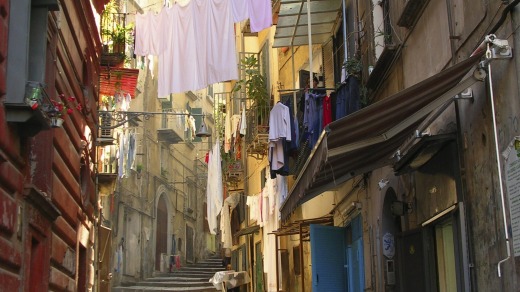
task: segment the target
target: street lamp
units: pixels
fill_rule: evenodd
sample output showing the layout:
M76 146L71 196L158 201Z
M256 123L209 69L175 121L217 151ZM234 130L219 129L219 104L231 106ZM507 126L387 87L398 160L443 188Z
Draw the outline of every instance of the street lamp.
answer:
M207 127L204 121L204 114L202 117L202 121L199 129L196 134L197 137L209 137L212 135L210 134L212 133L208 132Z

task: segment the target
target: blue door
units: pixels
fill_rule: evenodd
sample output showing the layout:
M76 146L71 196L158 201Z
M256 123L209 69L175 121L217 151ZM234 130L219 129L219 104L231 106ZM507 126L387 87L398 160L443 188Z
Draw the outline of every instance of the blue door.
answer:
M346 284L348 289L345 291L350 292L354 292L355 290L354 291L353 280L352 282L353 276L354 268L352 250L352 245L351 247L350 245L346 247L346 262L347 264L345 265L347 278L347 282Z
M353 241L352 250L352 267L351 278L349 278L350 287L353 289L348 292L360 291L364 291L364 272L363 247L363 243L361 238Z
M346 291L345 260L345 232L344 228L318 225L310 225L311 260L312 262L312 292L342 292Z
M364 261L363 250L362 227L362 223L361 216L356 216L351 222L351 235L352 241L351 245L352 251L351 255L352 263L352 271L350 272L349 279L350 286L353 289L348 292L360 291L364 291Z

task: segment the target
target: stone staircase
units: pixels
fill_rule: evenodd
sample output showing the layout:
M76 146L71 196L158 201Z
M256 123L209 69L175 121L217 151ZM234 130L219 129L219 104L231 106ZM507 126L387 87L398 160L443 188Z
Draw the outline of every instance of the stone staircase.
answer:
M190 264L183 266L178 270L172 272L160 273L156 273L153 277L137 283L126 286L124 285L118 287L114 287L111 291L118 292L144 292L167 291L207 292L213 292L217 291L209 281L210 278L218 271L222 271L223 269L220 258L209 258L195 264Z

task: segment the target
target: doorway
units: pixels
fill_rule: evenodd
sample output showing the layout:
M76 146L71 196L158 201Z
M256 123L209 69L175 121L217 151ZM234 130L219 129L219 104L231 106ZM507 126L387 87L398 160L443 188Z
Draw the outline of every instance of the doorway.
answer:
M168 219L168 214L167 210L166 201L163 194L161 195L158 202L157 206L156 229L156 242L155 265L155 270L160 271L161 267L162 259L161 254L167 254L167 243L168 237L167 233Z
M312 273L312 291L345 291L352 292L364 290L364 265L362 227L362 223L361 216L355 216L346 227L339 227L310 224L310 230Z
M409 281L401 280L402 291L406 292L410 291L436 291L443 292L460 291L458 286L462 283L457 283L460 273L457 268L457 256L455 232L454 224L452 218L438 222L431 226L409 232L401 236L400 253L402 257L402 263L400 266L401 276L406 275L406 279L414 279L414 281Z

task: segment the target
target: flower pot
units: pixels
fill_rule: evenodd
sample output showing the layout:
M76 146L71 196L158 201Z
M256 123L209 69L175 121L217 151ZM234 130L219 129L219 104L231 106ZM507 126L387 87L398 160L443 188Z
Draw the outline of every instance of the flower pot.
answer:
M36 110L34 109L38 108L39 104L37 100L30 100L29 102L29 106L30 105L32 110Z
M52 117L50 123L51 127L56 128L62 127L62 125L64 121L62 118L56 117Z

